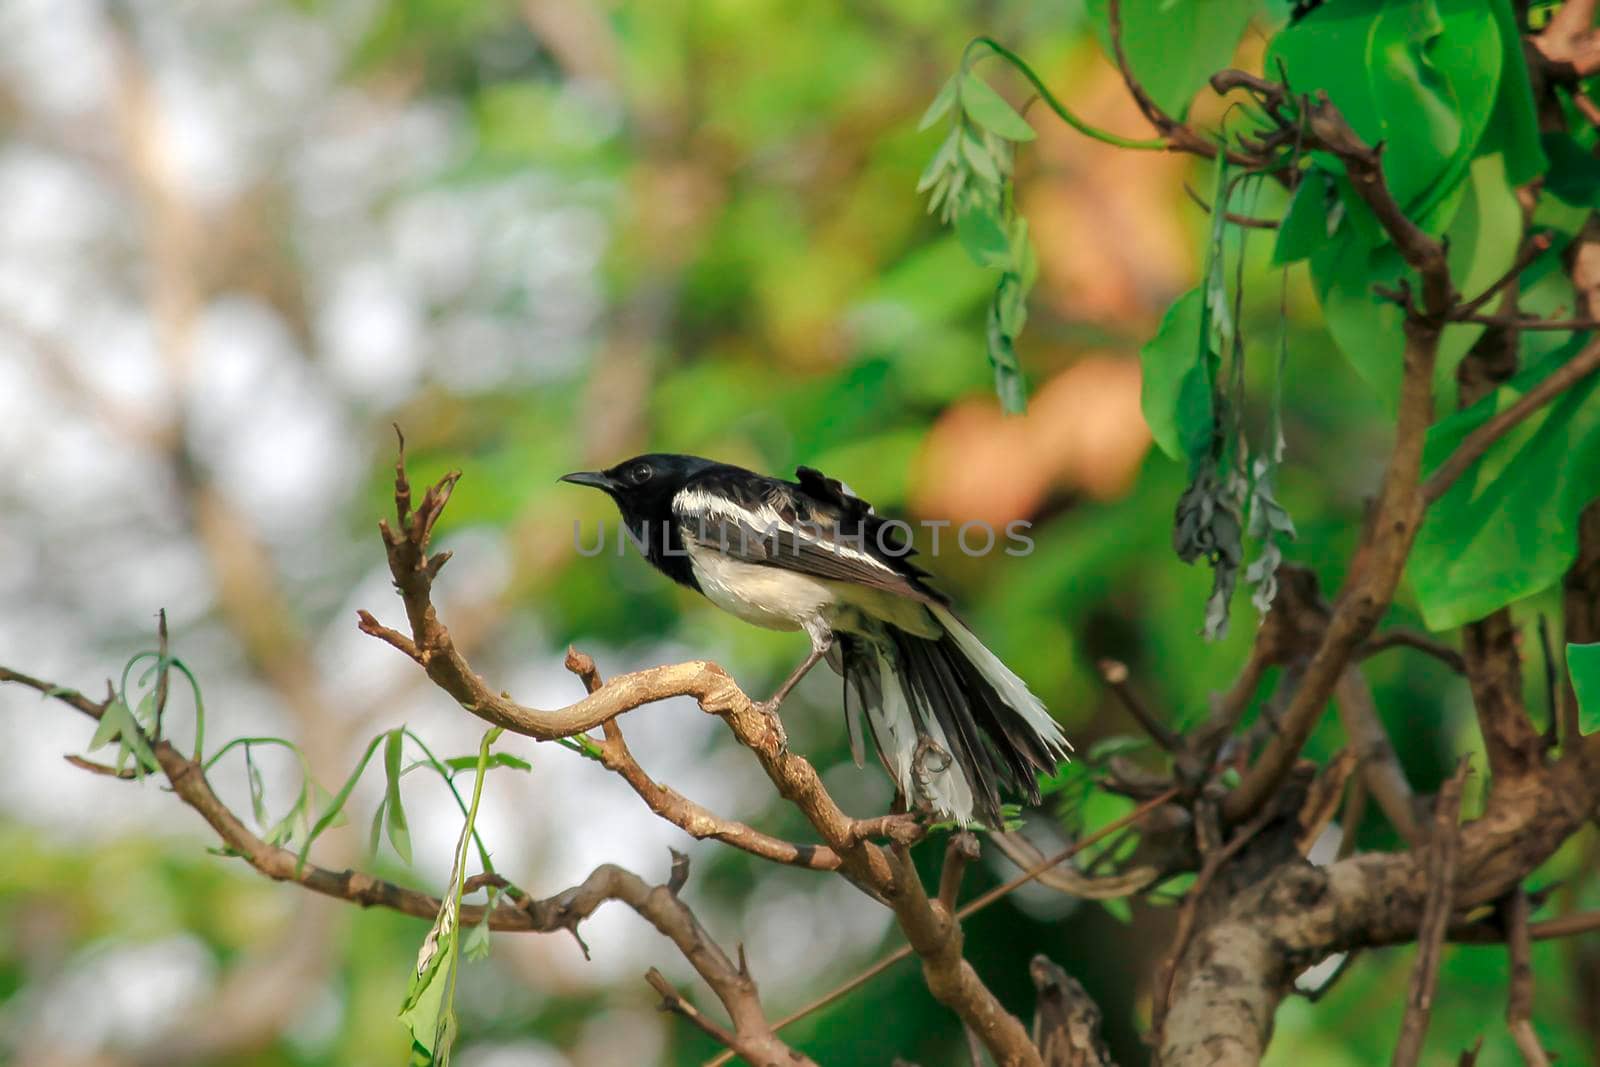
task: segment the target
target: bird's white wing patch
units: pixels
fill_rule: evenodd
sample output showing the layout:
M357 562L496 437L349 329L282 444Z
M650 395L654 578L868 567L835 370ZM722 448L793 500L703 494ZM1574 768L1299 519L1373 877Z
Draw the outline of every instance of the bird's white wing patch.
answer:
M673 498L672 509L679 522L692 534L699 534L702 542L714 542L710 528L729 521L749 530L753 540L768 544L774 536L789 537L813 550L826 552L865 566L888 577L900 579L899 573L879 559L846 540L821 536L821 527L797 525L786 518L767 500L752 508L697 486L691 486L679 491ZM731 543L720 546L729 551L746 551L752 546Z

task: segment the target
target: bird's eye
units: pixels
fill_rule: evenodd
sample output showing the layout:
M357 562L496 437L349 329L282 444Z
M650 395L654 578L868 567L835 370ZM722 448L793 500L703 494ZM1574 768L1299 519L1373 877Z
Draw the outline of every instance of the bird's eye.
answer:
M647 463L637 463L628 471L628 480L635 485L642 485L650 480L653 474L653 468Z

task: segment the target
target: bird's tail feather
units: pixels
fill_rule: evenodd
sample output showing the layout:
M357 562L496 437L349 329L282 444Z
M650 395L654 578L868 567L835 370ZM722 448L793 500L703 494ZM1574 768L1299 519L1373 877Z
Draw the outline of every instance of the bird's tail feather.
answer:
M965 825L980 822L995 829L1002 825L1001 786L1032 803L1039 801L1036 774L1052 772L1071 747L1052 718L1022 682L951 613L936 608L945 635L933 640L886 625L870 636L840 634L840 667L846 683L846 715L851 720L853 743L864 717L881 759L907 797Z

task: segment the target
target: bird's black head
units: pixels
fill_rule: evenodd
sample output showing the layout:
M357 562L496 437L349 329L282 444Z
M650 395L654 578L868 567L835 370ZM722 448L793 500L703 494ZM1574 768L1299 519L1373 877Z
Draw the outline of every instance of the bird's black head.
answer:
M559 480L604 490L616 502L624 520L637 532L643 523L661 523L670 517L672 497L695 475L717 465L712 461L689 455L651 453L633 457L603 471L581 471L565 475Z

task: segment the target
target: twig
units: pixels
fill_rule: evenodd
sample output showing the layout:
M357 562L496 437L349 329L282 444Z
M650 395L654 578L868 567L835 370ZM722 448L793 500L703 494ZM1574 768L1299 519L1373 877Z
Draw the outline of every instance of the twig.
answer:
M1424 653L1439 661L1458 674L1464 674L1466 670L1465 660L1460 652L1441 641L1421 632L1401 627L1392 627L1377 634L1361 645L1354 656L1358 660L1364 660L1383 651L1400 647L1411 648Z
M946 912L954 914L962 880L968 864L978 859L980 854L979 842L975 834L963 831L951 835L946 850L940 876L937 900Z
M726 1047L732 1048L737 1045L737 1038L725 1028L705 1016L690 1002L679 994L658 969L651 967L645 975L646 982L662 997L661 1010L678 1014Z
M770 861L821 871L837 870L840 864L838 854L824 845L800 845L765 834L742 822L719 816L671 788L652 779L637 761L626 743L619 724L613 719L600 724L604 735L598 746L599 762L624 780L655 814L679 827L696 839L715 839ZM601 677L591 657L570 647L565 660L566 668L580 677L591 695L602 688Z
M1122 40L1121 9L1120 0L1109 0L1107 13L1110 37L1116 64L1130 94L1143 115L1169 143L1174 150L1185 151L1209 159L1215 158L1219 148L1198 134L1188 126L1165 113L1148 94L1129 65ZM1224 148L1232 162L1250 166L1258 161Z
M1530 236L1523 245L1510 268L1476 296L1457 306L1451 317L1457 321L1468 318L1518 279L1523 271L1552 246L1549 234L1540 233Z
M1417 958L1413 969L1402 1028L1392 1059L1393 1067L1415 1067L1419 1060L1435 994L1441 952L1452 909L1458 850L1460 845L1458 828L1463 786L1469 764L1464 756L1458 763L1456 771L1442 786L1437 798L1427 851L1427 890L1418 937Z
M1549 1060L1532 1026L1532 1013L1534 1001L1534 976L1531 964L1531 948L1529 932L1529 904L1526 892L1520 884L1502 903L1502 915L1507 932L1506 939L1510 972L1506 1020L1514 1041L1527 1067L1549 1067Z
M1536 331L1582 332L1600 328L1600 321L1588 319L1541 319L1514 314L1483 315L1479 314L1452 314L1449 321L1512 328L1523 331Z
M1350 785L1345 800L1345 805L1340 818L1341 836L1336 859L1343 860L1354 854L1357 847L1358 832L1365 815L1368 793L1364 780L1359 775Z
M1438 500L1494 443L1561 393L1581 381L1600 367L1600 340L1592 341L1564 364L1534 385L1519 399L1487 420L1468 435L1428 478L1422 487L1423 502L1430 505Z
M1279 220L1257 218L1224 211L1224 219L1229 223L1246 228L1268 230L1277 230L1280 226ZM1189 198L1207 214L1212 213L1212 206L1185 180L1181 185Z
M1162 722L1158 716L1150 710L1130 684L1128 667L1121 662L1111 659L1101 659L1098 664L1100 674L1105 683L1119 699L1123 706L1164 751L1175 752L1181 747L1181 739Z
M381 626L369 613L360 613L361 628L407 653L466 710L498 726L541 740L553 740L603 725L625 711L673 696L693 696L704 711L720 716L738 741L754 755L780 794L799 809L838 859L838 871L867 893L888 905L923 964L928 989L977 1033L998 1061L1031 1067L1039 1061L1020 1021L1009 1012L962 957L960 924L933 906L905 857L906 842L923 833L914 819L856 821L839 808L811 763L789 751L772 718L757 708L720 667L705 661L662 667L612 679L575 704L551 712L525 707L494 691L470 669L431 603L431 586L449 554L430 552L431 535L460 475L453 471L426 490L413 509L402 444L395 468L395 525L380 522L391 574L406 609L410 635ZM867 839L878 833L895 842L890 853ZM621 732L613 730L606 739L615 747Z

